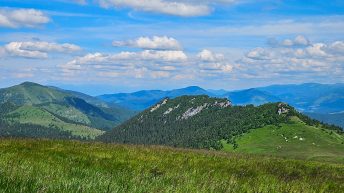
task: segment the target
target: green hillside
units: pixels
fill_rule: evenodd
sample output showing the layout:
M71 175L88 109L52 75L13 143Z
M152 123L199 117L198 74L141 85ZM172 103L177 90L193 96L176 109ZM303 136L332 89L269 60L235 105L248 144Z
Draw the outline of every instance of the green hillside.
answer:
M150 108L121 125L97 138L102 141L109 142L136 144L149 144L166 145L176 147L190 148L213 149L219 150L224 149L242 152L257 153L307 159L320 160L325 160L344 161L344 139L342 130L337 127L322 124L303 115L298 112L293 108L283 103L270 103L256 107L252 105L244 106L231 106L227 99L211 98L207 96L185 96L174 99L165 99L156 105ZM306 139L303 142L292 138L296 136ZM290 141L285 141L284 136Z
M324 160L344 163L344 136L332 131L319 127L309 126L296 117L292 117L290 123L284 123L278 126L269 125L262 128L254 129L246 133L235 138L236 145L226 143L225 141L222 141L224 146L224 150L234 152L239 152L270 155L279 156L289 158L294 158L310 160Z
M73 192L194 192L303 192L344 192L344 166L339 164L300 161L242 154L167 148L166 147L119 145L96 143L83 143L75 141L35 140L21 140L1 139L0 144L0 192L52 192L56 193Z
M17 105L31 105L44 103L56 101L62 101L65 97L70 96L68 93L65 93L59 90L48 87L43 86L35 83L29 82L25 82L21 84L9 88L1 89L0 90L0 103L9 102L11 102Z
M9 120L23 124L33 123L39 125L49 128L54 127L58 128L63 131L68 131L74 136L78 136L84 138L93 139L98 136L104 133L103 131L83 125L74 123L66 122L60 119L41 108L37 107L29 106L22 106L14 111L9 113L5 116L5 120Z
M43 127L48 129L52 129L56 128L61 131L67 131L73 136L84 138L92 139L101 134L106 130L110 129L130 118L134 112L114 105L108 105L96 98L80 93L70 91L66 91L58 88L44 86L34 83L26 82L19 85L7 88L0 89L0 104L11 103L16 106L16 110L8 111L1 116L0 117L3 121L12 124L6 124L6 127L11 127L11 125L25 124L29 124ZM31 131L25 131L21 129L22 132L14 132L22 137L24 133L32 135ZM35 133L39 136L41 134Z

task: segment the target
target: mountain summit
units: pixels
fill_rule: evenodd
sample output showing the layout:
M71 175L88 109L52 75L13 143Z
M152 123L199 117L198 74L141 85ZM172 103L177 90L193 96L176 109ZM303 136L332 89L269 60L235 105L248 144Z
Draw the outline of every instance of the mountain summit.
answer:
M277 103L270 103L259 106L247 105L249 106L232 106L231 102L227 99L219 98L214 98L204 95L198 96L183 96L172 99L166 98L142 112L128 121L99 137L98 139L105 142L126 143L133 144L166 145L175 147L211 149L230 151L240 151L245 152L246 150L255 151L266 154L278 154L283 156L283 151L291 151L293 156L301 154L304 156L311 156L312 152L305 152L299 147L314 149L320 151L313 154L318 156L327 151L327 155L335 156L335 152L343 147L344 139L342 131L340 128L322 124L303 115L287 104L279 102ZM340 159L344 159L344 154L340 154ZM256 148L252 148L246 149L251 145Z

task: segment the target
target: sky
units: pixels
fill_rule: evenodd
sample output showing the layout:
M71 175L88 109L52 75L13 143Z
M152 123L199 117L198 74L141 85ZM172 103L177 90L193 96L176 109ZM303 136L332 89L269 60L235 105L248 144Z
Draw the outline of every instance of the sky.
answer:
M325 1L319 0L139 0L0 0L0 87L7 87L26 81L31 81L46 85L51 85L97 95L106 93L129 92L146 89L160 89L165 90L195 85L210 89L220 89L233 90L277 84L296 84L309 82L324 83L344 83L344 1L340 0Z

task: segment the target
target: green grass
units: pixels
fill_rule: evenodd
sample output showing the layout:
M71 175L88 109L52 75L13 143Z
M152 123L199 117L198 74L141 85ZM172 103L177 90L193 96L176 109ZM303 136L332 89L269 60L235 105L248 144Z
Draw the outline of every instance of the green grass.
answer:
M73 107L56 104L52 103L49 103L43 106L42 107L42 108L57 115L65 118L79 123L90 124L91 124L91 122L87 116L75 108Z
M344 192L344 165L281 159L268 157L219 152L175 149L164 147L155 147L105 144L99 143L85 143L73 141L29 140L1 139L0 144L0 192L52 192L56 193L63 192L133 192L137 193L144 192L243 192Z
M78 124L68 123L61 120L43 109L38 107L30 106L23 106L8 114L10 115L8 116L14 115L14 121L18 121L20 123L29 123L50 127L53 125L58 127L60 129L66 131L70 131L72 135L77 136L86 137L92 139L104 133L104 131Z
M238 148L234 150L232 144L228 144L223 141L224 149L225 151L250 153L257 154L265 154L290 158L304 159L309 160L328 161L344 163L344 136L328 130L306 125L296 117L292 117L291 123L283 124L279 127L275 126L269 126L252 130L248 133L244 134L236 139L238 146Z

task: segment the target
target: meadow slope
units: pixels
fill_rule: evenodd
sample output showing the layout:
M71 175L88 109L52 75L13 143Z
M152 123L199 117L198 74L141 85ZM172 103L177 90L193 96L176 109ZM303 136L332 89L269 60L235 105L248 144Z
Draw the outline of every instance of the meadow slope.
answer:
M176 149L156 146L142 146L120 145L97 143L85 143L73 141L0 139L0 192L143 192L344 192L344 165L296 160L291 160L253 155L197 150Z

